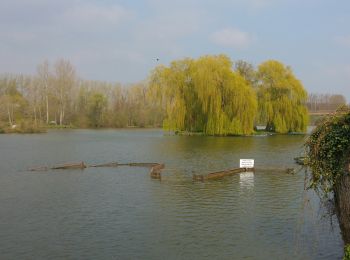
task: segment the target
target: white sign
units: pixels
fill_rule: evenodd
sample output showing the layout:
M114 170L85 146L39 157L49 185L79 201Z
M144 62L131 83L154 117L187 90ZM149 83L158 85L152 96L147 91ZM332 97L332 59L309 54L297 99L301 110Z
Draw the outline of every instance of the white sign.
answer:
M240 168L254 168L254 159L240 159Z

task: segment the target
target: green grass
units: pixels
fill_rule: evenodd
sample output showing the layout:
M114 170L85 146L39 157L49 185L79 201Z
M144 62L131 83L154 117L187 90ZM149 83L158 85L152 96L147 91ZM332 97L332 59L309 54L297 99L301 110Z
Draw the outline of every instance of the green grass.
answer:
M346 245L344 249L344 255L343 260L350 260L350 244L348 245Z

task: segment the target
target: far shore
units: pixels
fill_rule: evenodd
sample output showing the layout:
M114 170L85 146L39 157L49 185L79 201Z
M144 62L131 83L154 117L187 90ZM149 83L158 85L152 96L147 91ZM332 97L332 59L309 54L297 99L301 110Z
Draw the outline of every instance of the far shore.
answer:
M159 130L163 131L169 135L186 136L202 136L225 137L248 137L261 136L284 135L303 135L308 134L309 131L305 133L300 132L292 132L284 134L274 132L270 132L263 129L256 130L250 134L234 135L230 134L226 135L207 135L202 132L177 131L166 130L161 127L155 127L151 126L145 127L134 126L124 127L98 127L94 128L90 127L76 127L72 125L64 125L60 126L39 126L41 127L23 129L19 128L9 128L11 127L4 128L0 128L0 134L43 134L47 133L51 131L77 130L95 130L99 131L108 130ZM313 128L313 125L308 126Z

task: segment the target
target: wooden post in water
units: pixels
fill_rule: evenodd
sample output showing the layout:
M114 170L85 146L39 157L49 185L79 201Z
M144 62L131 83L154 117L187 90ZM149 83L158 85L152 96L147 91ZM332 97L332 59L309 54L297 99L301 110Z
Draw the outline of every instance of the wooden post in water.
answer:
M209 180L220 179L224 177L233 175L239 173L250 171L254 171L254 168L236 168L234 169L225 170L223 171L213 172L206 175L198 175L194 174L193 176L193 180L196 181L202 181Z
M164 167L164 164L156 164L151 168L150 175L152 179L157 179L161 180L161 171Z
M65 164L61 165L52 167L51 169L83 169L87 167L83 161L79 163L75 163Z
M117 167L119 166L117 162L110 162L112 163L107 163L94 165L88 166L91 167Z

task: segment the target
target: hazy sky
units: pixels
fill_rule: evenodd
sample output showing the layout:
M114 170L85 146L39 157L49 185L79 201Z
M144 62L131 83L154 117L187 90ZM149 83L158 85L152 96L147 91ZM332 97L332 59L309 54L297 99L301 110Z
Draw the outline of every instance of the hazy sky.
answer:
M243 59L256 65L268 59L277 59L290 66L309 92L328 93L342 93L350 102L350 0L344 0L170 0L125 0L121 1L113 0L88 1L78 0L0 0L0 72L35 74L37 64L46 59L52 62L59 58L69 59L76 67L79 75L87 79L118 81L123 83L136 82L147 78L151 69L160 63L167 64L172 60L187 57L196 57L207 54L227 54L234 60Z

